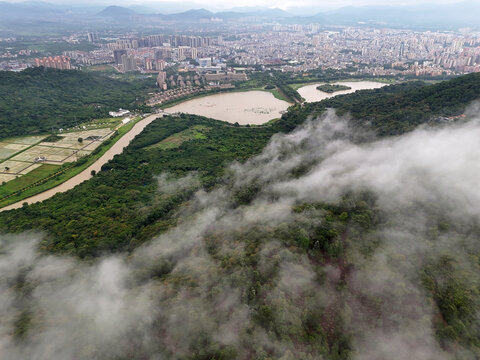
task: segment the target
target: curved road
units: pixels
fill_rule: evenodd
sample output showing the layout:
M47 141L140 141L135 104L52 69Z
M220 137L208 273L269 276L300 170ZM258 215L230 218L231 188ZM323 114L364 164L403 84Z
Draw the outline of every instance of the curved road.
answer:
M163 114L153 114L137 122L130 131L123 136L95 162L87 168L78 174L63 183L43 192L7 206L0 208L0 212L14 209L22 207L25 202L31 204L37 202L43 201L51 197L60 192L65 192L73 188L77 185L91 178L91 170L100 171L101 167L116 155L122 153L124 148L128 145L135 136L142 132L145 127L159 117L163 117Z

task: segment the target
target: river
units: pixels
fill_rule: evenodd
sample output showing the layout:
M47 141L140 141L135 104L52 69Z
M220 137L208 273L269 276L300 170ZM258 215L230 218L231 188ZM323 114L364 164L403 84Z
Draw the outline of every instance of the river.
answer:
M307 85L302 87L297 90L300 95L308 102L315 102L339 95L352 93L358 90L374 89L382 87L388 85L384 83L375 82L371 81L344 81L332 83L335 84L344 85L352 88L348 90L344 90L332 93L327 93L316 89L316 87L325 83L318 83Z
M89 167L63 183L43 192L7 206L0 209L0 212L13 209L20 208L26 202L30 204L33 203L43 201L51 197L60 192L65 192L71 189L77 185L91 178L91 171L99 172L102 166L110 160L116 155L122 153L124 148L128 145L135 136L142 132L145 127L159 117L164 115L154 114L143 119L136 123L130 131L123 136L109 149L97 160Z
M282 112L286 110L291 104L285 101L275 98L272 93L264 91L247 91L243 92L236 92L222 93L198 98L186 101L165 110L170 113L179 112L203 116L232 123L238 122L241 125L254 124L258 125L280 117Z

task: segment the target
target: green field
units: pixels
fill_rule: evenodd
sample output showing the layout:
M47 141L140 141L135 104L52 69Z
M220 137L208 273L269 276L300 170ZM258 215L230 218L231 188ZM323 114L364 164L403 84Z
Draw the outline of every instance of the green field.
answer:
M149 146L145 149L159 149L166 150L170 149L177 148L184 142L189 140L198 139L207 139L205 134L209 129L208 127L200 125L195 125L195 126L172 135L163 140L158 143Z
M113 67L109 65L92 65L94 66L89 66L84 68L85 71L92 72L96 72L113 73L117 73L117 70Z
M0 205L3 201L1 199L26 187L30 186L41 179L49 176L60 170L60 166L44 164L39 167L33 170L26 175L20 176L13 181L8 182L0 187Z

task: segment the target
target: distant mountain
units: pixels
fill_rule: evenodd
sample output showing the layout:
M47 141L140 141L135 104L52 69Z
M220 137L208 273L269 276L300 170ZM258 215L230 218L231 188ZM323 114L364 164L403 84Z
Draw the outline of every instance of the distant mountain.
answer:
M137 14L136 12L130 9L124 7L116 6L108 6L96 15L103 17L108 17L116 19L121 19L128 18L132 16Z
M37 2L28 2L16 4L5 2L0 2L0 18L4 18L37 17L43 17L47 16L63 14L65 12L52 4Z
M138 5L132 5L127 8L139 14L154 14L158 12L154 9L146 6Z
M33 19L40 23L47 20L53 23L66 22L72 25L91 20L92 15L120 22L135 16L143 16L146 20L150 17L177 22L193 22L202 21L213 17L221 19L225 22L255 22L259 23L274 21L285 24L305 24L316 23L326 25L340 25L355 26L361 24L372 26L415 29L420 30L457 30L461 28L480 29L480 23L477 18L480 13L480 1L466 1L454 4L428 4L409 6L367 6L359 7L351 6L329 11L319 11L319 7L313 7L308 11L299 7L292 8L292 12L276 8L271 8L259 6L249 7L236 7L226 10L214 12L207 9L192 9L195 3L185 2L160 2L147 6L135 5L124 7L115 5L102 8L95 5L67 4L69 5L47 3L39 1L31 1L20 3L10 3L0 1L0 19L10 20L13 25L17 25L24 20L30 24Z
M327 16L329 22L334 23L352 25L359 22L364 22L368 24L401 27L436 28L445 29L463 27L479 27L478 14L480 14L480 3L471 1L473 2L463 2L455 4L446 4L442 5L432 4L427 4L412 6L376 6L354 7L346 7L333 11L322 14Z
M209 18L215 15L214 13L202 8L203 9L194 9L183 12L173 14L165 15L163 16L171 20L196 20L204 18Z
M251 15L263 16L282 17L290 17L293 15L288 12L279 8L272 8L257 6L255 7L235 7L227 10L224 12L233 13L241 13Z

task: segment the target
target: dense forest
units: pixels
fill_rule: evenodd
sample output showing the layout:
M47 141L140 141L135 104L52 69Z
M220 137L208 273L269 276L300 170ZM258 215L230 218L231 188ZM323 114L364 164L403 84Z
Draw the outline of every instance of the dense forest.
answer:
M370 123L371 128L380 135L397 135L413 129L420 124L433 121L439 116L448 116L457 115L465 109L465 105L480 97L480 73L474 73L425 87L423 82L409 82L368 91L360 91L353 94L337 96L324 101L324 106L335 108L339 114L350 113L355 123L359 124ZM432 114L439 115L433 118Z
M480 73L429 86L414 82L341 96L318 103L293 105L280 120L263 126L238 126L193 115L170 116L153 122L126 148L89 181L43 202L0 214L0 228L6 233L45 232L38 246L44 254L71 255L84 264L94 263L109 254L126 254L128 276L124 290L130 298L142 294L141 301L130 304L143 320L131 322L119 339L114 338L116 347L78 333L71 348L77 358L147 359L152 357L179 359L317 359L390 358L392 351L401 351L408 358L477 358L480 354L477 312L480 303L478 235L478 224L462 212L454 213L453 202L439 200L444 192L436 196L417 195L407 206L402 202L412 188L400 183L416 176L391 176L379 188L394 189L388 194L360 183L358 187L341 187L343 174L364 165L355 158L343 168L336 168L354 149L360 154L372 153L373 173L381 179L384 174L377 168L381 154L405 155L412 162L418 155L412 145L442 135L441 131L408 133L420 124L431 123L441 129L436 120L442 116L461 114L471 101L480 97ZM44 319L36 320L29 299L33 286L22 268L15 287L21 302L15 322L15 339L20 344L49 324ZM353 118L349 122L326 109L333 107ZM154 298L153 307L142 310L145 300ZM366 175L361 172L352 176L347 185ZM95 271L81 268L72 277ZM66 320L60 316L55 325L62 329ZM321 181L310 182L310 178L320 171ZM322 173L324 167L332 167L331 172ZM55 313L64 306L59 302Z
M74 70L64 71L40 67L27 69L19 73L4 71L0 72L0 138L51 131L52 129L65 128L96 118L107 117L109 111L116 110L121 107L131 109L140 107L148 89L154 88L154 80L146 80L131 82L120 81L89 73Z

